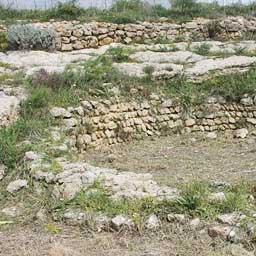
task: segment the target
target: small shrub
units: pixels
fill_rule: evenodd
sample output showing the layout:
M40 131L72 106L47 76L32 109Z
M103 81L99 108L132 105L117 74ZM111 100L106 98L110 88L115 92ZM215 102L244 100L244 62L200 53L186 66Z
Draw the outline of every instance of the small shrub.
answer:
M54 89L58 89L62 87L64 82L64 79L63 74L55 72L51 73L47 72L45 69L41 69L33 76L31 80L31 85L32 83L33 87L48 87Z
M11 47L15 49L19 49L23 50L28 49L34 49L38 50L42 49L46 49L50 50L55 48L56 39L56 35L55 34L52 30L48 29L37 28L31 25L12 25L8 31L7 38L9 42Z
M36 90L34 90L34 91L31 95L26 101L22 103L22 107L21 114L25 116L29 115L31 116L36 113L35 112L35 111L45 109L48 107L48 100L50 92L47 88L40 88Z
M87 84L93 83L95 85L96 82L108 82L113 73L112 61L109 57L105 56L101 56L95 60L85 62L83 66L81 68L77 69L72 67L68 67L64 73L65 79L65 80L70 86L74 85L79 86L84 86Z
M129 60L129 56L132 52L131 50L123 48L124 47L117 47L115 48L110 48L107 53L108 55L109 53L111 57L114 62L119 62L117 63L126 62Z
M241 55L246 54L246 47L239 47L235 49L235 54L237 55Z
M209 22L207 26L208 36L211 39L218 39L218 35L221 33L221 29L219 25L219 22L215 20L210 22Z
M170 45L170 47L164 46L160 46L159 48L153 49L150 51L157 52L174 52L179 50L180 49L173 45Z
M151 77L154 71L154 67L149 65L145 67L144 66L143 70L146 75L150 77Z
M112 6L112 10L118 12L122 12L128 10L133 11L137 11L144 8L145 4L143 1L139 0L117 0L115 4Z
M208 187L206 184L198 182L195 182L188 185L184 188L182 197L181 198L177 200L177 203L183 208L190 210L197 210L202 207L206 194L207 196L208 191Z
M6 33L2 32L0 32L0 52L3 51L7 50L8 48L8 42Z
M77 0L72 0L65 3L58 3L57 7L52 10L49 14L49 18L56 17L59 19L68 20L72 20L77 19L77 17L81 15L83 11L81 10L83 9L76 6Z
M211 47L210 45L206 43L202 43L201 45L196 47L195 50L196 53L200 55L208 55Z

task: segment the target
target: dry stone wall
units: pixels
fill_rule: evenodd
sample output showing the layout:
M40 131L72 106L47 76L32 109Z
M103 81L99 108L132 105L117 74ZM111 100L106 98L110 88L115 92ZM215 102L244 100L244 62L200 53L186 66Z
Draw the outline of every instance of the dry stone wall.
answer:
M227 102L223 97L211 97L207 99L206 103L186 109L169 99L161 99L156 95L152 95L150 100L139 102L134 101L130 102L123 102L116 99L112 101L108 100L97 101L83 101L80 107L67 109L59 108L53 108L50 113L56 118L61 118L63 123L64 130L70 132L72 144L80 150L85 150L91 146L97 146L105 144L112 144L121 143L132 139L137 136L158 136L162 134L174 132L188 132L203 131L210 132L215 131L234 130L244 127L256 127L256 99L245 95L239 103L233 103Z
M195 41L213 39L238 39L243 37L248 33L252 34L256 32L256 18L232 17L227 17L216 20L211 20L202 18L198 18L190 22L179 24L167 22L138 22L135 24L118 24L99 22L82 23L78 21L67 21L57 22L53 21L45 23L33 23L36 26L51 28L57 32L58 36L58 49L64 51L78 50L86 48L92 48L97 47L115 42L125 43L140 42L159 40L163 38L173 41L186 41L190 40Z
M252 36L256 31L256 18L252 17L227 17L219 19L212 19L198 18L190 22L179 24L165 21L153 22L139 22L132 24L119 24L100 22L95 22L83 23L79 21L56 21L52 20L49 22L40 23L42 22L33 23L34 26L53 29L57 34L57 50L67 51L78 50L88 48L95 48L100 46L107 45L114 42L127 44L136 42L155 41L161 41L161 39L166 39L170 41L196 41L213 39L224 40L240 39L249 34ZM0 33L9 30L4 24L0 24Z

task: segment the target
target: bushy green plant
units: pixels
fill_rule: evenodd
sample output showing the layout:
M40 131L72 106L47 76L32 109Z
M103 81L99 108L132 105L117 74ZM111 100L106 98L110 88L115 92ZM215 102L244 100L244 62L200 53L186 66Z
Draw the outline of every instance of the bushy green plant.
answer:
M110 48L107 53L108 54L109 54L113 61L116 62L120 63L123 62L127 62L129 60L129 56L133 51L129 49L122 47L116 47L114 48Z
M79 87L89 85L92 83L94 86L98 82L109 82L109 79L113 72L112 61L109 57L105 56L101 56L95 60L85 62L83 66L79 68L75 68L71 66L66 69L64 73L65 78L65 82L69 87L73 86L77 86Z
M5 165L9 168L14 168L22 158L24 153L27 148L28 150L28 146L24 145L17 145L27 132L28 130L27 122L23 119L22 119L10 127L0 129L0 164L4 164Z
M148 76L151 77L153 73L155 70L153 66L147 65L149 66L145 66L143 69L144 73Z
M196 11L196 13L200 11L201 10L199 10L201 6L198 5L196 0L171 0L171 5L173 9L184 15L190 15L192 16Z
M115 4L113 5L111 9L117 12L122 12L128 10L133 11L137 11L143 9L145 7L145 3L144 3L140 0L117 0Z
M198 46L195 48L195 52L200 55L208 55L210 51L211 45L210 45L206 43L202 43L202 44Z
M48 49L53 49L55 48L56 38L55 32L51 31L53 30L47 29L37 28L31 25L14 25L10 27L8 31L7 38L9 42L11 47L15 49Z
M75 19L82 14L82 8L80 8L76 6L77 0L72 0L65 3L58 3L57 7L54 8L50 11L48 16L51 17L58 17L58 19L70 20Z
M6 33L2 32L0 32L0 51L4 51L7 50L8 46L8 43Z

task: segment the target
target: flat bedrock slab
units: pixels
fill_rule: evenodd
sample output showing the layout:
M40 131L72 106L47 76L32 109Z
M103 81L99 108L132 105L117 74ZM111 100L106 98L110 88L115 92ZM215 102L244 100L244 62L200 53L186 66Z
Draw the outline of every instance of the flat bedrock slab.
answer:
M212 59L208 59L197 62L194 66L185 70L185 74L188 76L198 76L206 74L210 72L211 71L228 69L234 67L248 67L256 64L256 57L238 56L233 56L226 58Z
M186 51L163 52L161 52L143 51L145 52L138 52L131 55L130 54L130 59L135 60L140 62L157 63L194 63L205 59L206 57L196 54L192 52Z
M115 68L121 72L130 76L142 77L147 76L146 70L148 67L152 68L152 76L154 77L167 76L171 78L182 73L183 69L182 65L171 64L165 63L151 63L145 62L147 63L115 63L113 64L114 68Z

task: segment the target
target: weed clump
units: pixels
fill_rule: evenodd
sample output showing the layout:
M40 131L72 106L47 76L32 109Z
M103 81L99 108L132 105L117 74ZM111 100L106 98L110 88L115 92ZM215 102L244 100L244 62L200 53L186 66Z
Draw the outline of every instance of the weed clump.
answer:
M196 47L195 52L200 55L203 55L204 56L209 54L211 47L209 44L205 43L201 44L201 45Z
M64 78L62 74L57 72L50 73L48 72L44 69L40 69L36 74L36 75L31 78L31 83L32 83L34 87L46 87L54 89L58 89L62 87L63 87L64 82Z
M123 47L118 47L114 48L110 48L107 53L107 56L109 53L111 60L112 58L113 62L121 63L122 62L127 62L129 59L129 55L133 53L133 51L129 49L127 49Z

